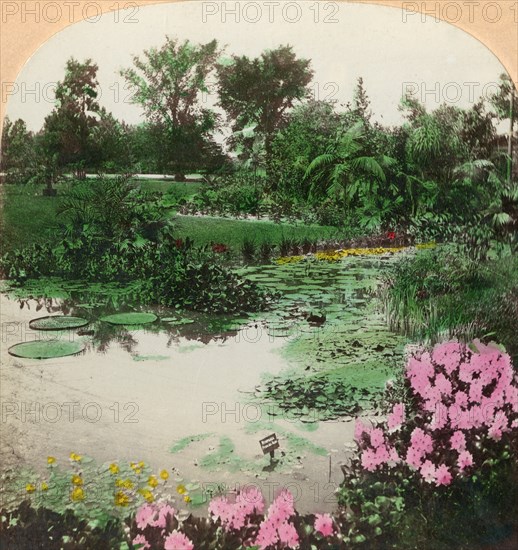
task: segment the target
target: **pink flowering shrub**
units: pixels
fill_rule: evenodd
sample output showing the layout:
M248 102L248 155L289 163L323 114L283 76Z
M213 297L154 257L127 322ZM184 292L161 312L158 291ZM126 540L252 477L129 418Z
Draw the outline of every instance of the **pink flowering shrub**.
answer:
M147 503L143 505L137 510L131 530L131 538L133 547L143 549L186 550L193 550L195 545L183 534L178 532L179 522L175 515L175 509L167 503L160 502L158 503Z
M509 356L498 348L477 342L471 347L455 342L437 345L431 352L423 352L408 359L405 373L411 397L409 404L394 403L385 423L377 427L367 426L358 420L355 430L355 437L361 452L360 457L362 468L372 472L382 468L388 469L405 466L420 476L421 480L439 487L450 485L456 477L468 476L480 468L486 459L509 444L518 432L518 387L517 378Z
M494 345L485 345L477 341L469 346L456 342L441 343L429 351L422 351L408 359L401 388L405 398L390 404L385 421L374 425L357 419L354 434L359 451L345 472L345 479L339 495L339 503L348 508L347 519L353 524L350 530L358 540L370 539L371 548L377 548L373 541L376 537L389 547L389 539L397 547L401 546L400 538L406 527L415 539L421 539L416 548L432 538L442 541L436 547L454 547L448 536L460 538L460 524L466 538L480 536L496 516L518 517L516 482L518 467L517 453L518 417L518 379L508 354Z
M215 497L209 504L209 518L197 518L190 516L181 522L176 518L174 509L167 504L145 504L137 512L130 529L133 547L156 550L192 550L196 548L225 548L226 550L250 548L263 550L292 549L316 547L329 550L340 547L342 539L339 521L327 514L300 516L295 509L293 497L289 491L284 490L279 493L264 515L265 503L262 493L255 487L244 489L236 495Z
M257 488L253 487L244 490L237 495L234 502L229 501L228 497L217 497L212 500L209 506L209 511L211 518L215 521L220 521L222 526L227 532L232 531L236 531L250 526L253 516L262 513L265 505L263 495Z

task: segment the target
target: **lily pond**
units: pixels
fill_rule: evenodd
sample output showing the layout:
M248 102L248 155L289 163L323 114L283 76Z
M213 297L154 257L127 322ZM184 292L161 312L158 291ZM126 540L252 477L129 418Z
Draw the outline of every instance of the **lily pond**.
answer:
M7 424L12 454L4 457L4 463L15 465L21 460L28 469L38 470L45 456L67 456L72 448L88 455L100 464L114 459L141 459L157 467L172 468L198 487L206 483L236 484L264 482L297 485L299 509L312 511L318 498L319 508L332 510L336 503L332 492L343 481L340 467L347 457L347 446L336 447L336 442L352 441L352 415L373 411L387 381L393 377L407 341L390 331L374 297L381 273L399 254L364 257L347 257L332 263L309 258L299 262L242 267L238 272L277 294L269 312L231 316L197 314L178 310L138 307L131 286L89 284L51 279L27 282L21 287L4 286L1 301L3 335L2 362L6 365L1 392L12 404ZM259 440L275 432L280 444L273 457L262 452ZM203 498L194 498L193 504L203 504Z

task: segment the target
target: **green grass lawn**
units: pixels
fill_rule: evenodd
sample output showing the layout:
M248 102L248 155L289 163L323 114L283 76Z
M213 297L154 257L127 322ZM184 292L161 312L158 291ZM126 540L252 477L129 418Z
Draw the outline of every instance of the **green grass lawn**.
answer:
M34 243L48 242L58 237L59 218L57 213L61 198L66 195L70 184L64 183L55 186L58 191L57 197L44 197L42 193L43 185L4 185L0 187L2 195L2 205L0 249L3 253ZM315 240L336 237L338 232L337 228L314 225L276 223L268 221L256 221L238 220L214 217L177 216L173 219L179 238L192 238L196 244L224 243L235 251L239 251L245 238L253 240L259 245L264 242L277 245L282 239ZM196 182L177 182L151 180L140 182L142 189L164 193L172 191L175 198L186 198L196 193L203 184Z
M59 221L57 212L61 196L66 193L69 184L61 184L57 186L58 192L58 197L46 197L42 195L43 185L2 185L0 189L2 202L0 243L0 251L4 253L29 244L47 242L55 237Z

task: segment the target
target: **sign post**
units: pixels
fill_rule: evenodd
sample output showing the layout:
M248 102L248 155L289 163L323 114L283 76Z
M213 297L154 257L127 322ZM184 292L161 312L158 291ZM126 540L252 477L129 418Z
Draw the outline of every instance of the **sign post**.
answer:
M274 454L275 450L279 448L279 442L275 433L260 440L260 444L264 455L265 454L269 453L272 461L274 458Z

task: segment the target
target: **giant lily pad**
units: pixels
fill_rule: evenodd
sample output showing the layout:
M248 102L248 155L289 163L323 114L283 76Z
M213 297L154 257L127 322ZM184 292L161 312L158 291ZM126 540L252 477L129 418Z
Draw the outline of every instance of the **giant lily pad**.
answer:
M140 325L147 324L155 322L158 318L155 314L149 313L145 313L132 312L128 313L113 314L101 318L101 321L116 325Z
M34 319L29 322L29 328L36 330L62 330L80 328L88 325L89 321L80 317L61 315L56 316L48 316Z
M80 342L64 340L40 340L38 341L24 342L11 346L8 350L9 354L16 357L32 359L45 359L56 358L78 354L85 348Z

